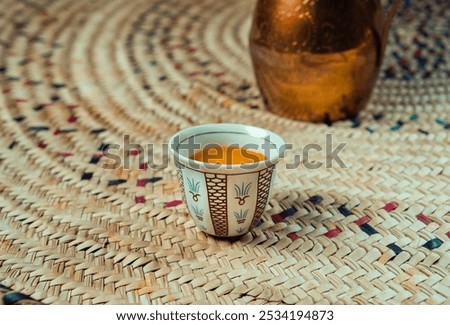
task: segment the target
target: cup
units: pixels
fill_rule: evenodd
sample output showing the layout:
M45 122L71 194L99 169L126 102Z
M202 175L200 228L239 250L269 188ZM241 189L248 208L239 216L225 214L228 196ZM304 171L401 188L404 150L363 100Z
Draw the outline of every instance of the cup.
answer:
M285 144L281 137L271 131L253 126L236 124L206 124L185 129L173 135L169 142L169 148L178 171L178 178L184 202L190 215L198 227L205 233L218 237L238 237L244 235L256 226L262 215L269 200L274 182L275 168L285 149ZM235 164L215 164L192 159L193 155L200 150L204 150L215 146L250 149L263 153L266 159L251 163Z

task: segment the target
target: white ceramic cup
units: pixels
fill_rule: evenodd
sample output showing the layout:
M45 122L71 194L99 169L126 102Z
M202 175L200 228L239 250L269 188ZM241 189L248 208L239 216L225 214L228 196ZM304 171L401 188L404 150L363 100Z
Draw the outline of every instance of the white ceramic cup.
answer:
M236 124L206 124L185 129L175 134L169 141L169 149L173 156L175 164L178 169L179 184L183 194L183 199L191 216L199 228L206 233L218 237L231 237L242 236L253 228L259 221L269 200L274 179L275 166L284 152L285 144L281 137L270 131L252 126ZM256 150L264 154L268 159L253 163L245 164L231 164L221 165L198 161L192 159L193 154L212 145L227 147L231 146Z

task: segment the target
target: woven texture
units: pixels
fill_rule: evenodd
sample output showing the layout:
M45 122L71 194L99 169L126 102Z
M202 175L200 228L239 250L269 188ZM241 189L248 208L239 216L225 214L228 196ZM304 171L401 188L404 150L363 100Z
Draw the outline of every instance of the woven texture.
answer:
M394 21L382 70L370 103L357 119L329 125L304 123L281 118L265 110L253 77L247 42L254 0L233 0L39 1L1 0L0 13L0 283L46 304L450 304L450 134L450 25L449 1L406 1ZM295 147L278 167L273 196L257 228L236 241L217 240L202 233L187 214L173 164L153 169L137 150L120 150L121 156L128 157L131 165L108 170L107 149L129 135L131 143L153 144L153 162L160 164L165 154L162 145L177 129L210 122L238 122L264 127L278 133ZM287 169L285 165L308 143L324 144L327 133L333 134L333 146L346 141L341 157L348 167ZM310 157L323 161L324 151Z

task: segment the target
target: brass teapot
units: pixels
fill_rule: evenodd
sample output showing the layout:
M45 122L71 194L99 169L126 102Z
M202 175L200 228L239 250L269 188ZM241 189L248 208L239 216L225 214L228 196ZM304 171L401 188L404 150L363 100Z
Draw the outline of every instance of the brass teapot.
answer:
M289 118L307 121L330 123L337 120L356 117L368 101L378 75L384 54L391 22L401 0L395 0L385 18L380 0L258 0L255 10L250 35L250 51L257 82L266 106L275 113Z

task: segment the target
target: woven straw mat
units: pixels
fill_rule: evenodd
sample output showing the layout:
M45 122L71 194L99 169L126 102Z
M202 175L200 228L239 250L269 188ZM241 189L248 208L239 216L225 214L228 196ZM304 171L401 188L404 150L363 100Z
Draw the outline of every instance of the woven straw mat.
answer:
M450 115L450 10L448 1L405 1L394 21L383 66L369 105L358 118L329 125L286 120L265 110L254 80L248 49L248 36L255 0L230 0L40 1L1 0L0 5L0 284L47 304L450 304L450 154L449 145ZM279 165L273 196L258 227L237 241L217 240L200 231L187 213L177 181L174 164L152 169L137 151L120 152L131 164L112 170L103 154L110 145L123 143L125 134L135 144L154 144L152 158L160 167L166 153L162 145L178 130L197 124L215 122L243 123L271 129L294 146ZM326 134L333 134L333 148L348 143L339 156L348 167L308 169L301 165L293 170L285 167L309 143L325 144ZM324 151L313 154L310 159L324 161Z

